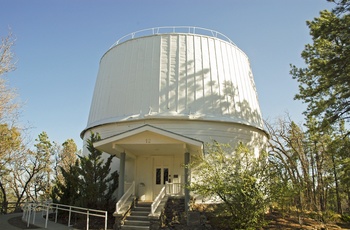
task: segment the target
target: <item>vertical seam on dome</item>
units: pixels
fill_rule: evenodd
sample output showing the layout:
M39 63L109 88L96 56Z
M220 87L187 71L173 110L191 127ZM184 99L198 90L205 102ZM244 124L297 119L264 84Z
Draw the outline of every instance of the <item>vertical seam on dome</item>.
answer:
M196 98L197 100L196 93L197 93L196 90L196 40L194 35L193 37L193 58L194 56L193 65L193 69L194 67L193 74L193 94L194 92L193 104L195 104ZM198 111L196 109L195 107L195 111L194 112Z
M185 57L185 110L186 110L190 109L188 107L188 51L187 53L188 46L188 42L187 44L188 40L188 36L186 34L185 39L185 46L186 44L185 50L186 48Z
M200 37L200 44L201 60L201 70L202 86L202 96L204 102L205 100L204 101L205 96L205 92L204 77L204 69L203 62L204 64L203 55L203 37Z
M240 70L238 65L239 61L238 63L237 49L235 49L234 55L234 59L236 64L235 66L235 70L237 82L237 94L238 102L240 103L242 98L241 95L240 89L242 89L241 79L241 75ZM237 114L241 114L239 115L242 116L241 105L239 104L238 103L236 109L239 110Z
M210 49L210 45L209 38L206 39L207 43L207 50L208 58L209 72L209 76L210 80L209 82L210 84L209 83L210 89L210 98L213 98L213 84L212 75L211 60ZM211 107L214 108L214 104L213 99L209 100L211 101Z
M172 35L168 34L168 54L167 56L168 60L168 64L167 68L168 68L167 74L166 89L167 90L166 97L166 109L169 110L169 97L170 95L169 84L171 72L170 70L171 64L171 44L172 44L171 40L171 36Z
M229 103L227 92L228 84L226 69L226 63L227 59L225 59L224 55L224 51L226 46L225 43L220 42L220 46L222 62L223 68L222 67L224 82L224 98L227 105L226 109L225 109L227 114L230 114L229 105L228 107ZM223 115L225 114L224 112Z
M232 105L232 116L236 115L237 113L236 103L235 99L237 91L235 88L237 85L237 80L235 76L234 65L233 65L234 63L232 47L230 45L229 53L228 51L227 57L230 64L229 63L230 80L231 78L232 88L232 92L231 99L233 104Z
M175 101L175 111L178 112L179 112L179 88L180 66L180 36L178 33L177 38L177 49L176 66L177 64L176 73L176 90L175 95L176 93Z
M218 87L219 105L220 114L222 115L221 104L221 91L220 82L219 75L218 60L217 50L216 45L216 41L218 41L214 39L213 45L214 43L215 57L215 61L216 67Z
M225 43L223 43L225 48L225 59L224 57L225 63L225 70L224 68L225 74L225 80L228 85L228 89L226 93L227 109L228 116L231 116L231 103L230 96L232 89L232 81L229 67L230 65L228 57L228 45Z

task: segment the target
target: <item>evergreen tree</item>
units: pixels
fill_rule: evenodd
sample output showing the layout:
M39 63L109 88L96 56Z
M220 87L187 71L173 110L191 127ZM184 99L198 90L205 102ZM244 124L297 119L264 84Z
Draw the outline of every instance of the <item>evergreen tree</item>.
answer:
M307 22L313 42L313 44L307 44L301 55L306 64L306 68L299 68L292 66L291 74L299 83L299 93L294 97L308 104L305 114L309 117L316 117L321 121L320 125L324 128L341 120L348 121L350 117L350 105L349 101L350 97L350 27L349 0L341 0L333 12L326 11L321 11L319 17Z
M52 166L53 161L52 158L53 154L52 153L52 144L46 132L43 132L38 135L38 139L36 139L36 145L35 143L36 151L36 156L41 166L41 172L36 175L34 179L34 192L35 200L38 200L39 198L46 199L50 198L51 188L52 190L51 183L53 178L52 171L53 173Z
M61 173L62 179L58 178L56 178L56 185L55 185L51 194L51 197L54 203L59 203L68 205L77 206L78 204L77 200L79 199L80 195L79 183L76 182L79 181L79 162L80 161L76 160L75 164L71 165L67 168L60 166L59 169Z
M118 172L116 171L112 172L110 167L112 162L113 156L109 156L107 160L104 160L102 156L103 152L99 151L98 149L94 148L93 143L101 139L99 134L91 133L90 139L87 140L87 148L89 151L89 155L80 157L80 167L78 171L80 176L79 183L80 197L79 201L81 206L90 208L94 208L108 210L112 211L114 209L115 201L113 194L118 186Z

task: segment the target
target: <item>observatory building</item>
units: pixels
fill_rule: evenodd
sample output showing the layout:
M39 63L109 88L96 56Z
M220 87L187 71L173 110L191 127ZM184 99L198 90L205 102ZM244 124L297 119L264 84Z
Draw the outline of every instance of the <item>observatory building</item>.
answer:
M245 143L256 153L266 148L267 135L264 129L253 76L247 55L224 35L216 31L195 27L159 27L135 32L123 37L110 47L101 59L87 124L81 135L85 142L90 136L90 132L99 133L102 139L93 145L105 153L114 155L120 160L119 177L119 198L127 192L134 193L140 200L154 201L166 184L183 185L191 176L183 165L190 162L191 156L205 154L205 143L215 140L221 143L228 143L234 147L240 142ZM174 193L184 193L179 189L172 189Z

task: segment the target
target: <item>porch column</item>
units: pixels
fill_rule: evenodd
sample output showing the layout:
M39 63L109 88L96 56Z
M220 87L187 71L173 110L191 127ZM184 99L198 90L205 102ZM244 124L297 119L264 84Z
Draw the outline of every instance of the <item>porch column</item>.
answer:
M126 156L125 152L122 152L120 155L120 166L119 175L118 192L118 200L123 196L124 192L125 170L125 156Z
M187 218L187 223L188 225L189 217L188 219L189 204L190 198L190 194L188 186L190 185L190 171L188 167L188 166L190 162L190 153L188 152L187 151L184 155L184 162L185 166L184 170L185 179L184 177L185 187L184 191L185 193L185 210Z

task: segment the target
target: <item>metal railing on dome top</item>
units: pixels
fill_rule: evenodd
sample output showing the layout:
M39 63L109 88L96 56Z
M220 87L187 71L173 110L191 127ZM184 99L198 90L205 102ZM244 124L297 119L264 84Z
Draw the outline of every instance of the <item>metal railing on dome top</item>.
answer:
M130 33L122 37L113 44L110 48L112 48L117 45L128 40L145 36L155 35L159 34L178 33L194 34L210 36L222 39L234 45L235 45L227 36L217 31L205 28L200 27L188 26L166 26L162 27L157 27L145 29Z

